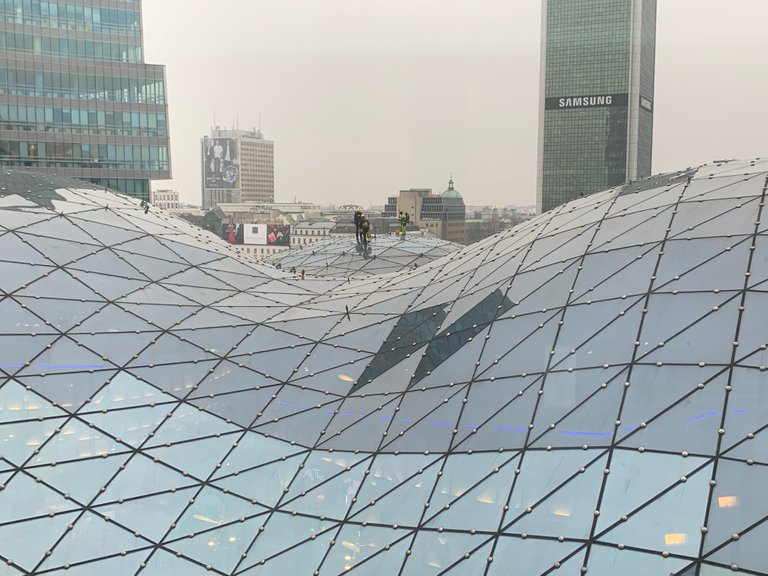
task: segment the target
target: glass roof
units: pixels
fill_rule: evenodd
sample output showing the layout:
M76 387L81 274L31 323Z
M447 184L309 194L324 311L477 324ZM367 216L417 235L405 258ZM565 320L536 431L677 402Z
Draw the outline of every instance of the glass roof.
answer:
M2 170L0 183L0 574L234 575L299 574L503 575L594 574L768 574L768 499L764 498L768 477L768 219L764 214L768 160L705 165L579 199L460 251L433 238L377 239L375 261L396 263L386 271L339 263L351 241L335 240L284 256L282 269L245 260L219 238L139 201L68 179ZM285 270L315 266L309 278Z
M461 250L464 246L443 240L429 234L412 234L405 239L392 234L374 236L366 246L355 241L351 236L340 236L305 245L300 248L276 253L266 258L265 262L286 271L294 269L297 274L304 270L306 275L343 278L387 274L409 270L414 270L448 254Z

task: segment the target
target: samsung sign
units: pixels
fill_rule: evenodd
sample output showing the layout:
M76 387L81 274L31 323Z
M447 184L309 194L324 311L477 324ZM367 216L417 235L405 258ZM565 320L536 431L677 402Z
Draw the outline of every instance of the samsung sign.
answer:
M601 95L579 96L555 97L545 99L545 110L559 110L623 106L627 106L628 102L628 94L607 94Z

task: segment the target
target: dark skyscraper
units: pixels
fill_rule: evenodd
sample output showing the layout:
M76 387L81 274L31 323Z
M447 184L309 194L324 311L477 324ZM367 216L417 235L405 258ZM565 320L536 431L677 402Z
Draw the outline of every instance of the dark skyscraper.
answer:
M537 210L546 211L567 201L651 174L656 14L656 0L543 0L538 172Z
M140 0L66 0L60 1L0 0L0 166L29 167L33 170L75 177L148 199L151 179L170 179L169 139L164 66L144 64Z

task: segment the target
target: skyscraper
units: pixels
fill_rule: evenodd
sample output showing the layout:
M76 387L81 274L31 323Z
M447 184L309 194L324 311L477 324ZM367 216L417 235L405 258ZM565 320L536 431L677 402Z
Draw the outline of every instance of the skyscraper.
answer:
M202 182L202 200L203 208L208 209L220 203L274 203L274 141L264 139L261 130L221 129L217 127L212 132L210 138L206 136L201 140Z
M537 210L545 211L573 199L651 174L656 14L656 0L591 0L580 2L569 0L542 0L542 51L541 58Z
M144 64L140 0L73 0L59 1L0 0L0 165L32 168L36 171L76 177L126 193L149 199L150 179L170 179L169 139L164 66Z

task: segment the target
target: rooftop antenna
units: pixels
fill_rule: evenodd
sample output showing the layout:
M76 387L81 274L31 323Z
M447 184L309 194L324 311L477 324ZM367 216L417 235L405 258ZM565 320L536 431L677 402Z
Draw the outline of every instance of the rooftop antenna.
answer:
M214 108L213 115L213 127L215 127L217 126L216 121L216 112Z
M239 110L237 110L236 113L236 129L239 130Z
M261 112L259 112L259 131L261 131Z

